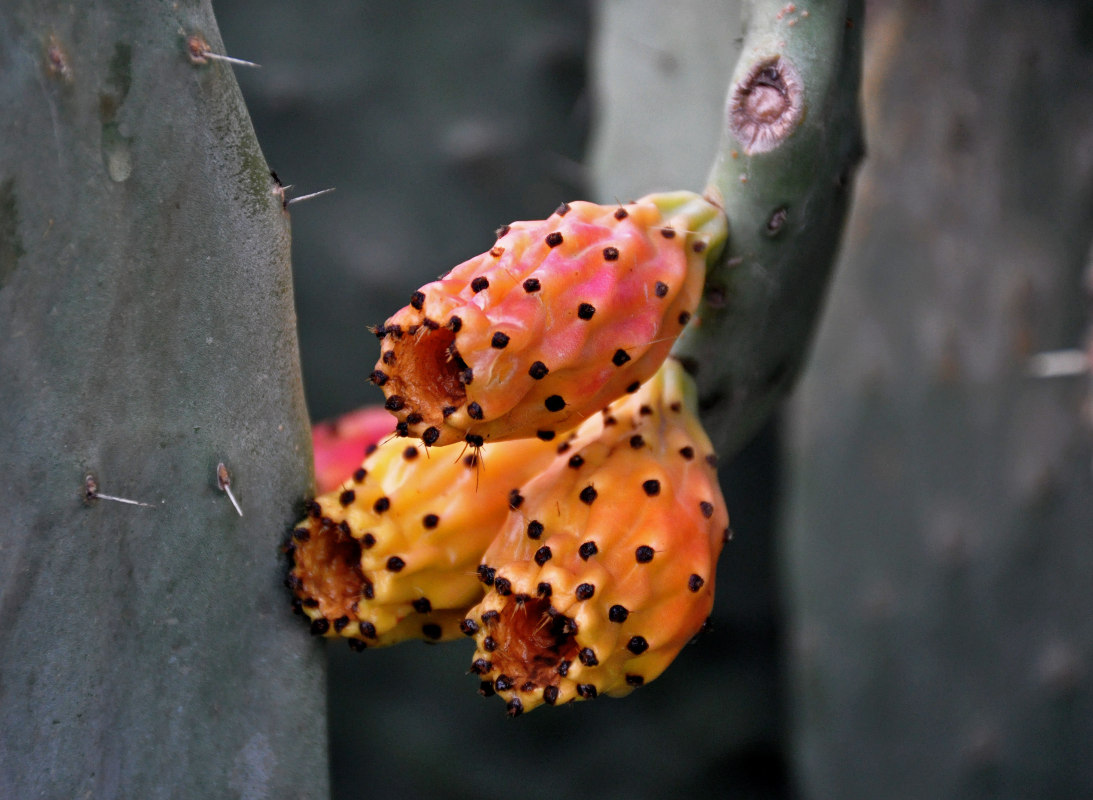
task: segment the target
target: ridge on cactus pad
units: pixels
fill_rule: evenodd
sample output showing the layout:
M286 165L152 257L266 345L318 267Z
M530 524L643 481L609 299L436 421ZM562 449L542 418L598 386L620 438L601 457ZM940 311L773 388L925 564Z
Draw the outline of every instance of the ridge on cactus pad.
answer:
M419 442L390 438L376 446L348 480L308 504L308 514L294 529L286 549L293 564L286 583L294 594L293 606L310 620L312 634L347 637L356 649L393 644L410 637L438 641L457 637L467 609L481 598L482 588L475 571L486 548L498 532L509 510L511 492L554 460L556 446L534 439L492 444L467 454L465 446L427 448Z
M547 220L513 223L500 228L495 246L413 293L410 303L377 328L382 354L371 377L386 395L386 408L398 417L398 433L421 438L429 446L466 441L471 444L536 436L546 441L569 430L654 374L691 318L701 296L707 265L720 253L728 233L722 209L691 192L652 194L627 205L604 206L582 201L563 204Z
M712 608L716 562L728 532L728 514L718 482L712 447L695 413L693 383L677 361L670 358L649 382L586 422L562 444L554 463L522 485L501 532L486 551L480 569L490 584L485 597L469 613L462 629L477 642L471 671L480 677L482 693L502 695L512 716L545 703L553 705L605 694L620 696L657 677L703 626Z

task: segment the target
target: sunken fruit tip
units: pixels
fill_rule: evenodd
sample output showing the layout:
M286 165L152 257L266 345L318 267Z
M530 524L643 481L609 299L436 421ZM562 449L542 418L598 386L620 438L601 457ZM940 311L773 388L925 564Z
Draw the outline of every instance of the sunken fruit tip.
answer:
M691 191L652 194L626 205L600 205L581 201L563 204L546 220L513 223L499 228L495 246L413 293L408 304L375 330L382 341L381 356L370 378L385 394L385 407L398 418L397 433L420 438L426 445L469 444L532 437L547 439L563 434L654 374L692 317L702 292L707 266L719 256L728 234L723 210Z
M308 503L307 516L295 526L286 548L292 564L287 580L295 609L308 618L312 634L348 638L355 649L393 644L412 637L437 642L458 637L468 609L482 597L482 587L476 572L483 553L507 517L513 489L546 467L556 455L554 445L535 439L494 444L466 453L464 447L426 448L422 443L394 437L374 447L354 474L340 486Z
M544 703L554 705L606 695L621 696L657 677L705 624L712 607L716 562L728 533L728 513L718 484L713 449L696 415L693 383L674 359L667 360L652 380L591 418L561 444L551 465L521 485L501 530L485 552L479 571L490 576L486 595L469 611L461 628L477 643L470 670L478 677L482 694L502 696L513 716Z

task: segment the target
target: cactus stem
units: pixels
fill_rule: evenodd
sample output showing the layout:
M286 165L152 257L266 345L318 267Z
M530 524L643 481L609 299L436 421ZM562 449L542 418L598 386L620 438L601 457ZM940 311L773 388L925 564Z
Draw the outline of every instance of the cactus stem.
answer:
M842 0L805 11L779 0L752 0L747 30L726 103L721 145L705 191L706 198L723 208L732 230L723 256L707 273L703 300L673 352L686 363L704 365L697 378L703 419L725 457L737 451L755 432L789 390L802 365L825 292L850 195L848 181L862 153L857 95L861 33L848 22L862 16L862 0Z

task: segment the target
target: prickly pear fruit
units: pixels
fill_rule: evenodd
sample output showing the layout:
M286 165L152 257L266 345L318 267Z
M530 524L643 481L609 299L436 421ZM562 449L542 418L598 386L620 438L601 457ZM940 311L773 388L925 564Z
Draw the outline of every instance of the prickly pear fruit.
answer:
M287 548L293 563L287 582L295 597L294 606L310 620L313 634L351 638L355 647L386 645L414 637L434 641L455 638L468 608L480 599L483 590L476 571L487 545L497 534L509 510L513 491L556 458L555 445L535 439L492 444L468 453L461 446L426 448L423 443L391 438L375 447L360 467L342 486L308 503L308 516L297 525Z
M378 329L383 351L371 378L385 392L387 409L397 414L399 431L439 445L465 440L471 443L537 436L545 438L564 432L651 376L663 361L700 300L708 260L717 257L728 232L722 210L690 191L650 195L629 205L603 206L587 202L565 203L546 220L512 223L499 230L496 246L415 292L410 303Z
M361 464L369 447L392 433L394 426L389 413L380 406L369 406L332 419L319 422L312 426L312 439L317 492L323 494L332 491Z
M657 677L704 624L712 607L716 561L727 534L728 515L718 483L712 447L695 414L693 383L674 359L668 359L651 381L582 425L551 466L524 484L502 531L486 551L481 569L493 578L487 594L469 613L463 629L477 641L472 671L480 677L484 694L501 694L513 716L543 703L557 704L606 694L620 696Z

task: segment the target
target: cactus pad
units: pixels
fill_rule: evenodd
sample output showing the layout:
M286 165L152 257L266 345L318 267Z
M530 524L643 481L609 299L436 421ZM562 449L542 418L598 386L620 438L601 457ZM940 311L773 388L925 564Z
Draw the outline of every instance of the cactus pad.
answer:
M387 409L398 416L400 433L419 437L427 444L492 441L535 436L547 439L570 429L655 373L691 317L701 295L708 260L717 256L728 233L722 210L689 191L648 196L628 205L604 206L586 202L564 204L546 220L514 223L500 228L495 246L413 293L410 303L378 329L382 353L371 379L385 392Z
M657 677L704 624L712 606L716 562L727 533L728 515L718 483L712 447L695 414L692 382L674 359L668 359L651 381L589 420L561 445L555 462L522 486L502 531L485 553L482 569L492 578L488 593L469 613L463 629L477 644L471 671L479 676L484 694L501 694L513 716L543 703L557 704L606 694L620 696Z

